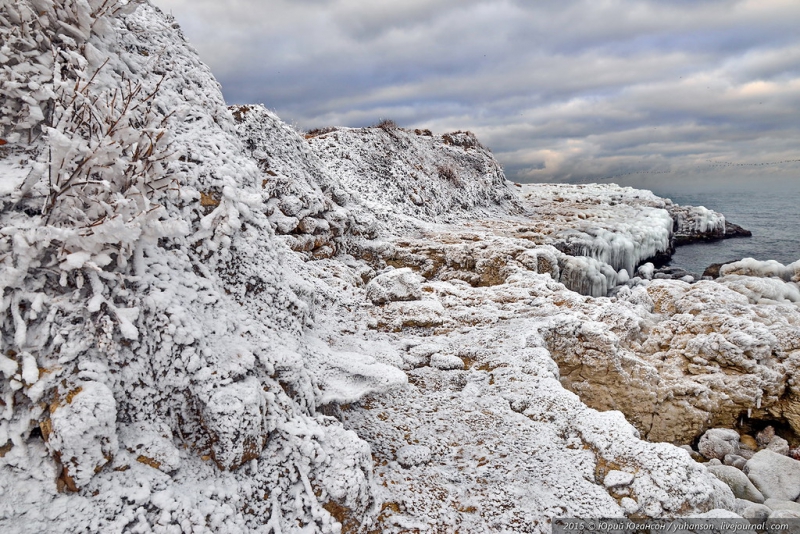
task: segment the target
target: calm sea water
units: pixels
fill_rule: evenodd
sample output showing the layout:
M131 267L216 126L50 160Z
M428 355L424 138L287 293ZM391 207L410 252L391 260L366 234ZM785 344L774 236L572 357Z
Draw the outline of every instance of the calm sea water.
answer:
M776 260L786 265L800 259L800 183L778 188L742 188L727 191L683 192L666 189L653 190L660 196L669 198L679 205L701 205L724 214L727 220L752 231L753 237L728 239L709 243L700 243L678 247L669 265L679 267L699 275L711 264L751 257L760 260Z

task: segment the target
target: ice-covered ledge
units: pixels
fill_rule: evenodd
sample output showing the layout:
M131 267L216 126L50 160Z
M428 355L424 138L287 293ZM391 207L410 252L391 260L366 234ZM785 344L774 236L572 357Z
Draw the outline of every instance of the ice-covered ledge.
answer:
M726 220L724 215L701 206L680 206L649 191L609 184L516 184L534 223L534 231L542 235L542 242L552 245L570 256L590 258L606 264L618 274L612 286L636 275L639 266L647 262L662 265L669 260L676 246L696 242L752 235L749 231Z

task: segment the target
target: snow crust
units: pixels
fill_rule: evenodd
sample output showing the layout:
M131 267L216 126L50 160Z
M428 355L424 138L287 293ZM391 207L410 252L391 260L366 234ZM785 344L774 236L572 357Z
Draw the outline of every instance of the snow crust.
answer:
M171 18L147 2L0 0L2 69L0 187L0 530L17 532L409 532L550 532L550 519L564 515L674 517L736 507L731 490L675 445L642 441L668 439L654 414L671 405L665 421L690 433L703 431L715 401L740 411L774 407L800 364L796 265L729 265L718 282L649 281L647 260L670 251L677 214L687 232L715 232L721 217L703 208L680 210L649 192L611 186L511 185L489 151L466 131L439 135L393 127L338 129L306 138L261 106L226 107L218 86ZM102 136L72 112L79 107L100 117ZM602 395L592 391L596 377L609 379ZM698 372L688 379L677 371L688 367Z

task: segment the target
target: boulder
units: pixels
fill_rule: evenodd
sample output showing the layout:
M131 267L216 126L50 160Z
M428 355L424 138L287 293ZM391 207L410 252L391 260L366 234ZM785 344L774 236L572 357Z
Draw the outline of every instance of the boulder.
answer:
M756 503L743 499L737 499L736 503L735 512L742 516L743 518L757 522L760 522L766 520L772 512L772 509L763 504Z
M382 304L393 301L402 301L419 300L421 297L421 285L423 278L412 271L409 267L394 269L379 275L367 284L366 291L366 297L375 304Z
M760 447L766 447L772 440L776 436L774 428L771 426L767 426L761 431L756 435L756 441Z
M397 450L396 457L399 464L405 468L410 468L416 466L424 465L430 462L431 458L431 450L429 447L420 445L406 445Z
M718 478L727 484L737 498L757 503L763 503L765 499L761 492L757 489L743 472L735 467L723 465L717 466L708 466L707 469Z
M734 430L719 428L709 429L701 438L698 444L698 451L705 457L709 459L722 459L727 455L737 454L739 451L738 442L739 444L739 434Z
M723 463L728 466L732 466L740 470L743 469L747 461L746 458L737 454L728 454L723 458Z
M634 479L634 474L616 470L611 470L606 475L604 479L604 486L609 489L622 487L630 485Z
M768 519L765 523L767 530L785 530L786 526L785 519L800 519L800 512L781 509L783 510L776 510L771 513Z
M202 425L209 435L211 443L211 456L220 469L234 470L244 463L257 458L266 444L268 435L274 423L267 420L266 395L257 379L250 377L242 381L233 383L217 389L202 410Z
M796 500L800 494L800 462L767 449L757 452L747 463L745 469L749 479L768 500L772 498L791 501Z
M155 423L143 421L120 426L120 439L123 445L139 462L168 473L177 470L180 466L181 461L179 452L173 443L173 436L170 427L163 422Z
M769 443L766 448L766 449L770 450L779 454L788 456L790 449L788 441L776 435Z
M765 501L764 505L768 506L771 510L786 510L796 512L800 512L800 503L780 499L770 498Z
M42 427L43 435L55 457L61 461L63 468L61 479L69 490L76 491L89 482L94 475L105 467L117 452L118 444L116 433L116 404L112 391L104 384L93 381L86 381L67 394L65 398L53 403L50 407L51 412L49 422Z

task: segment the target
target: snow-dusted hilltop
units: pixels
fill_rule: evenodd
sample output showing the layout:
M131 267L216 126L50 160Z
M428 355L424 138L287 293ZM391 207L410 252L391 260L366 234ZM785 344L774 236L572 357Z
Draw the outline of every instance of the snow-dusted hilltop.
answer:
M613 186L521 186L507 182L496 160L471 134L403 130L388 122L368 129L334 129L301 135L261 106L226 106L215 79L183 38L176 23L145 0L0 0L0 529L4 532L549 532L551 518L564 516L677 517L723 509L746 513L730 486L674 444L691 444L713 425L774 423L788 440L752 457L754 474L777 453L786 463L800 427L800 394L794 380L800 360L798 267L746 261L726 265L716 281L655 280L652 263L670 253L677 233L703 237L726 226L723 216L700 208L680 209L648 192ZM780 487L770 495L792 496L794 486ZM753 474L760 489L776 486Z

